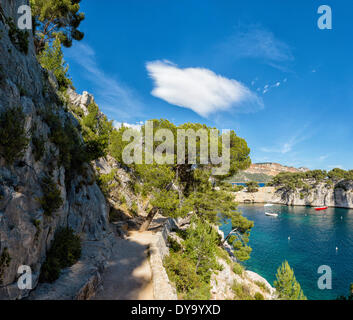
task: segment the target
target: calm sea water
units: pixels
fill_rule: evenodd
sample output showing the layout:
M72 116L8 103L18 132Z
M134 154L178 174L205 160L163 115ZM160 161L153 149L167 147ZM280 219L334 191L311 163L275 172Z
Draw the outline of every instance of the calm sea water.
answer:
M348 295L349 286L353 281L353 210L349 210L337 208L331 208L326 211L318 212L308 207L293 207L281 206L265 207L261 205L243 205L239 208L248 219L252 220L255 224L250 237L250 245L253 249L250 259L245 264L248 269L258 273L273 284L277 269L285 259L294 270L295 275L308 299L334 299L343 294ZM319 290L317 283L320 276L317 271L320 265L329 265L332 270L332 290ZM280 213L278 218L266 216L264 212ZM226 233L230 231L230 225L224 225L221 229Z

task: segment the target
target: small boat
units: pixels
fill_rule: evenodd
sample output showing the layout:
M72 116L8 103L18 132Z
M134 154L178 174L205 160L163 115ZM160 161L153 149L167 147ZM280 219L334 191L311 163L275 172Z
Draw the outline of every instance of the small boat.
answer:
M271 213L265 212L265 215L274 217L278 217L278 214L276 213Z
M317 211L321 211L326 210L329 208L326 206L324 207L316 207L315 210Z
M272 207L274 205L272 204L268 203L263 206L265 207Z

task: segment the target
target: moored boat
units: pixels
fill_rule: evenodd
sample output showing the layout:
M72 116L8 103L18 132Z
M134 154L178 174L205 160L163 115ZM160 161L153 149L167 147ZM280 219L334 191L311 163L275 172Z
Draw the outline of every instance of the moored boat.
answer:
M265 212L265 215L274 217L278 217L278 214L276 213L271 213Z
M316 207L315 210L318 211L326 210L329 208L326 206L322 207Z

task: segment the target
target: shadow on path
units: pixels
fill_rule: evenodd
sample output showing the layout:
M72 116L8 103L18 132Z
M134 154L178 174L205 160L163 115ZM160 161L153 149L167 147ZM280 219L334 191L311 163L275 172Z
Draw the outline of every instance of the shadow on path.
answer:
M117 242L115 246L113 255L106 268L103 274L103 288L97 292L96 296L91 300L153 300L152 274L148 256L148 248L154 236L151 232L131 232L127 240L117 238Z

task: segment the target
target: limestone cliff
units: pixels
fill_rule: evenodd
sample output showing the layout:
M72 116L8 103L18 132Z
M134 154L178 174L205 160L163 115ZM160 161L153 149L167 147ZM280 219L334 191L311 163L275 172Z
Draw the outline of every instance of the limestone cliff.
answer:
M36 59L32 36L29 31L28 53L23 53L9 36L9 25L7 19L11 17L16 21L18 7L29 1L17 0L0 0L0 112L12 107L21 107L25 115L25 125L29 143L22 158L9 165L1 155L0 160L0 256L5 249L10 258L8 264L0 267L2 271L0 289L0 299L16 299L26 296L28 292L18 290L16 282L19 265L27 265L32 268L34 285L37 286L40 269L55 233L61 227L71 227L83 240L83 252L81 260L85 262L86 271L79 274L88 279L75 279L74 287L70 289L72 294L67 295L63 290L63 297L74 298L85 283L104 263L104 255L109 253L109 237L111 233L108 222L108 205L94 178L94 172L89 164L84 164L83 172L69 171L59 161L60 149L49 138L51 128L42 116L49 111L63 124L68 122L76 128L79 122L68 112L56 91L55 82L40 66ZM59 188L64 203L51 217L45 215L39 199L43 198L42 178L50 173ZM43 139L43 151L40 160L34 156L34 135ZM65 274L69 278L74 270L70 270ZM50 285L45 291L50 293ZM65 286L69 287L71 283L67 282ZM88 257L94 255L94 260Z
M251 165L249 169L248 169L243 172L254 174L265 174L271 176L275 176L282 172L293 172L291 173L304 172L309 170L305 168L297 168L285 166L277 163L256 163Z
M346 208L353 209L353 181L342 181L332 185L330 185L324 182L318 183L313 183L309 191L304 191L299 189L295 190L289 190L279 187L278 188L270 187L260 188L258 192L254 193L250 193L243 191L235 193L235 200L239 202L256 203L271 203L295 206L311 206L315 207L324 206Z

